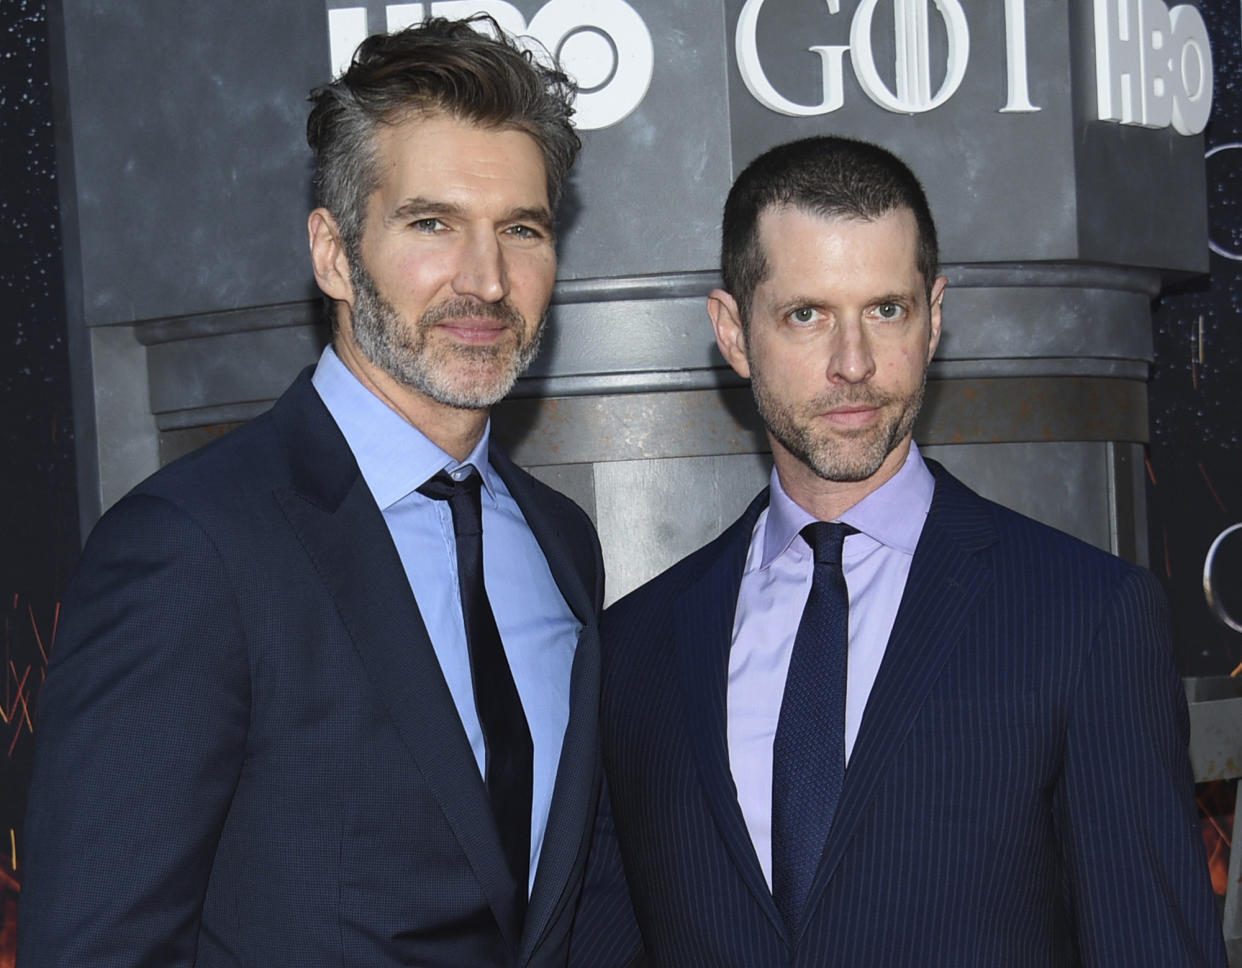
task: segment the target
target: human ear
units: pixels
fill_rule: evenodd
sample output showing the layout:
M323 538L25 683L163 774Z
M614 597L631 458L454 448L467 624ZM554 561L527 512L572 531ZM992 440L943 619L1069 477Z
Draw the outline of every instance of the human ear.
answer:
M927 357L929 364L940 341L942 322L942 303L947 284L947 277L941 275L935 281L931 290L929 306L929 344Z
M308 220L308 237L311 261L316 281L321 290L332 299L346 303L352 308L354 296L352 286L348 259L338 225L326 208L318 208L310 213Z
M717 344L723 357L738 374L747 380L750 376L750 370L746 348L746 335L738 305L733 296L722 289L715 289L707 296L707 310L712 322Z

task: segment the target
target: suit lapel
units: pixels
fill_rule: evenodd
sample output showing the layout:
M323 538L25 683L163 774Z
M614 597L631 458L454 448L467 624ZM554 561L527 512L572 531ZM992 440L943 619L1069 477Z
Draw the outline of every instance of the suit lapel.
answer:
M598 742L598 707L600 672L600 647L597 625L585 626L580 634L574 659L570 695L570 715L563 741L555 785L537 871L527 912L520 963L525 964L530 959L549 927L577 897L568 890L575 869L588 847L600 781Z
M359 472L349 448L305 374L272 410L292 466L292 486L274 495L333 600L361 662L420 773L431 790L487 896L507 942L517 950L517 913L513 908L514 881L509 873L482 779L473 764L471 749L383 517Z
M785 930L756 855L738 800L729 762L727 738L727 681L734 615L748 548L756 520L769 501L766 488L737 522L704 550L707 567L676 601L674 618L679 672L684 700L685 732L690 739L701 782L721 836L742 879L779 931Z
M584 626L596 625L603 592L602 585L588 590L582 576L600 571L592 549L572 547L560 530L559 523L538 495L536 482L525 472L516 467L503 452L493 445L489 451L489 463L502 479L520 508L547 561L553 577L570 609Z
M997 539L983 502L933 461L927 461L937 480L932 505L916 549L906 586L881 666L870 694L854 750L847 769L843 790L822 860L807 901L810 910L837 867L861 819L867 814L889 760L908 732L938 674L960 640L960 630L973 611L980 594L995 580L984 556L978 553Z
M517 502L548 563L549 568L567 604L583 626L575 649L570 686L570 715L563 741L544 840L526 917L520 963L527 963L549 925L572 898L567 890L576 863L588 845L599 780L598 759L598 706L600 667L600 648L597 619L603 585L588 590L582 576L603 573L591 547L572 547L561 532L556 518L539 498L535 484L494 446L488 458Z

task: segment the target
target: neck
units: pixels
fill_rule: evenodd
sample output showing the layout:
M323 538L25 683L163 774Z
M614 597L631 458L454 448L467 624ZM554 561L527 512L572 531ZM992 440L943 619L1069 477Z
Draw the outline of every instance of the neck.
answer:
M838 481L825 479L783 447L777 440L770 438L774 461L782 488L795 503L821 521L834 521L893 477L904 464L909 453L911 437L907 437L887 454L879 469L869 477L860 481Z
M490 409L467 409L448 406L432 399L425 394L398 381L365 358L352 340L336 340L333 347L341 361L368 390L440 448L458 461L464 460L479 442L487 425Z

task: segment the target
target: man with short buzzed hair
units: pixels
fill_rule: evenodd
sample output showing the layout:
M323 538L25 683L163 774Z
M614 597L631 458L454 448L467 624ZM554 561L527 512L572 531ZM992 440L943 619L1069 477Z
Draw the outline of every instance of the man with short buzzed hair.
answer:
M1163 599L1151 574L980 497L920 453L911 436L941 329L946 278L939 275L935 229L922 188L904 163L876 145L827 136L777 146L744 169L725 203L722 257L724 285L707 299L718 346L731 367L750 381L775 459L769 486L723 535L608 609L603 622L602 744L608 789L575 933L575 963L595 968L632 963L701 968L1070 968L1224 968L1223 941L1207 874L1187 753L1188 725L1183 687L1173 663Z

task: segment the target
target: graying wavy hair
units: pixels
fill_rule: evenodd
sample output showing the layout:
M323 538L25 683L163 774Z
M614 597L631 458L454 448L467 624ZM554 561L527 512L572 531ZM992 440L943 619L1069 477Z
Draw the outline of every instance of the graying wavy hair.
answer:
M455 21L437 17L398 32L373 35L360 44L347 71L332 82L312 90L306 137L316 159L314 182L317 200L336 220L349 256L356 257L368 199L379 185L376 132L380 125L397 123L417 112L441 113L483 127L521 130L533 138L545 159L548 200L555 210L565 181L582 145L571 123L576 86L563 72L541 63L507 36L490 16L483 15ZM488 30L490 36L475 30L476 23Z

